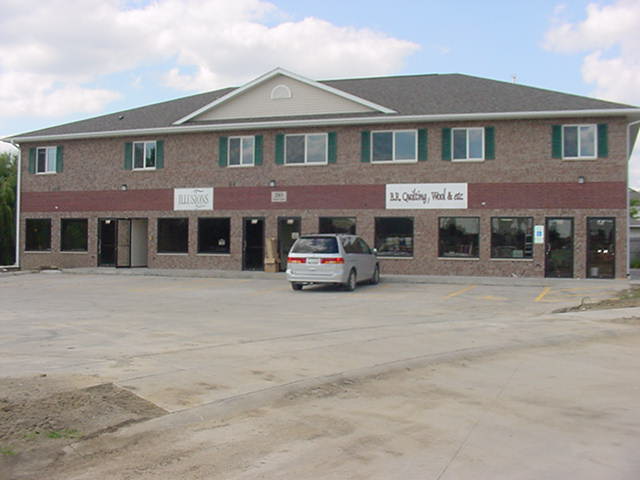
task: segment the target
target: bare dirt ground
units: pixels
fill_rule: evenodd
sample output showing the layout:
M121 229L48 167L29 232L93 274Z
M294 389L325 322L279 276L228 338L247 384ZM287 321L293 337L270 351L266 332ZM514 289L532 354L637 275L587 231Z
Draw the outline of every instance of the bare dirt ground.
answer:
M619 308L623 308L640 307L640 287L632 287L618 292L614 297L591 303L587 297L578 305L561 309L557 309L554 313L559 313L576 311L597 310Z
M11 478L14 467L19 463L30 466L25 472L42 469L60 455L64 447L81 439L86 440L131 424L165 414L164 410L111 383L84 387L80 386L96 379L73 376L50 377L45 374L33 377L0 379L0 479Z

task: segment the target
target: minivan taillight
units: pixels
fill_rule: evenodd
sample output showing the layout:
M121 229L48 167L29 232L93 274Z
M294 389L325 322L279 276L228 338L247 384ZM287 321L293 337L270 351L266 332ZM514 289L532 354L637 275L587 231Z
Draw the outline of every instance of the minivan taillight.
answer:
M344 264L344 258L340 257L335 257L337 258L322 258L321 261L322 264Z
M305 263L306 263L306 258L294 257L288 257L287 262L291 264L296 263L300 264Z

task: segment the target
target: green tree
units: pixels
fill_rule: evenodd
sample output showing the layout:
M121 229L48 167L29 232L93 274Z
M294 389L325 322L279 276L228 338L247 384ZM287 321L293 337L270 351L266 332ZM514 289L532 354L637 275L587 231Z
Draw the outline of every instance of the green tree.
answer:
M15 229L16 207L17 164L17 156L6 152L0 154L0 265L12 265L15 261Z
M631 198L629 204L629 214L631 218L637 218L640 212L638 207L640 207L640 199L635 198Z

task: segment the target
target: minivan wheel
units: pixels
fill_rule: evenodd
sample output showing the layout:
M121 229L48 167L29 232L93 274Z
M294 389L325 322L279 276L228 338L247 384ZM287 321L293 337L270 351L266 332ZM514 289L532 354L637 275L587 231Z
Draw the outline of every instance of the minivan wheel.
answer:
M345 285L346 290L350 291L354 291L356 287L357 283L356 271L352 269L349 274L349 276L346 284Z
M376 265L374 272L370 281L371 284L374 285L379 283L380 279L380 272L379 265Z
M294 291L297 291L302 290L304 284L296 282L291 282L291 286Z

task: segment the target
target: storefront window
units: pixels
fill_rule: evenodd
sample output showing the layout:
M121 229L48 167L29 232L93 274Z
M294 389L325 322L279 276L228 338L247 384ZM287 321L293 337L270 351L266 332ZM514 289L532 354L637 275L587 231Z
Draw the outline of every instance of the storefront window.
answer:
M230 251L230 218L198 218L198 253L219 254L228 254Z
M61 251L76 251L87 252L87 241L88 223L87 219L61 219Z
M375 219L375 244L379 255L383 256L400 257L413 257L413 218L383 217Z
M532 258L533 234L533 219L530 217L495 217L491 219L491 258Z
M479 218L475 217L441 217L439 220L439 257L460 258L479 258Z
M51 219L26 219L25 251L47 251L51 250Z
M157 249L158 253L188 253L188 218L160 218L158 221L157 235L158 239Z
M353 217L319 217L319 233L331 233L356 234L356 219Z

